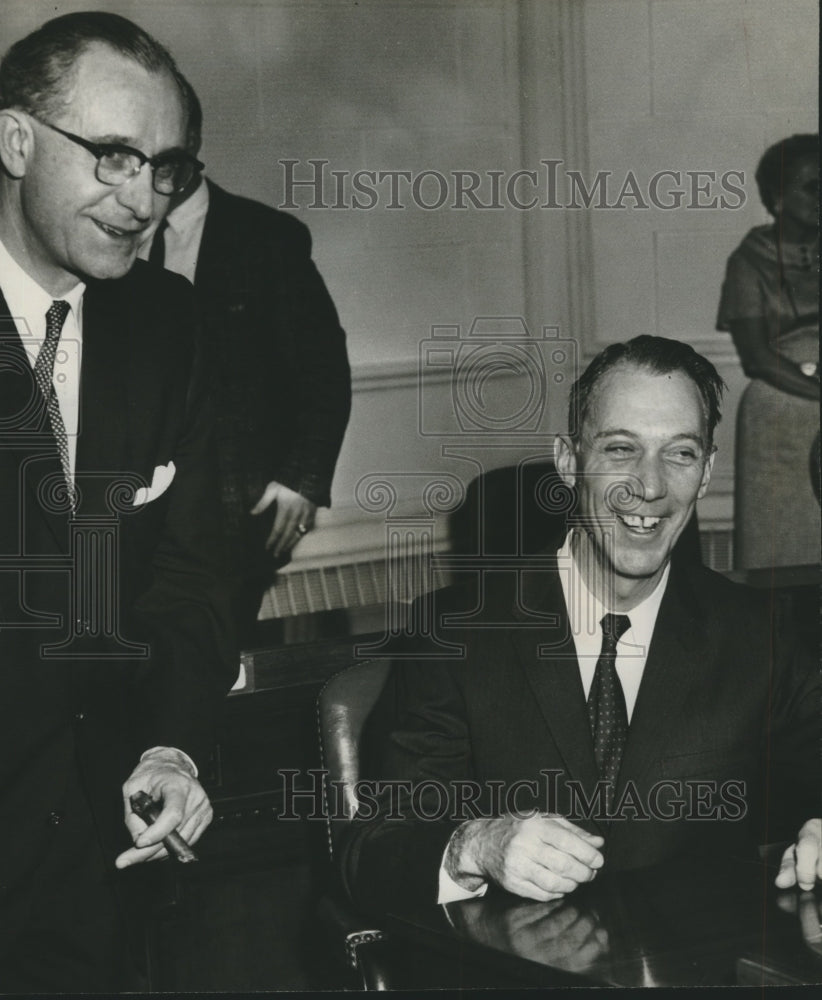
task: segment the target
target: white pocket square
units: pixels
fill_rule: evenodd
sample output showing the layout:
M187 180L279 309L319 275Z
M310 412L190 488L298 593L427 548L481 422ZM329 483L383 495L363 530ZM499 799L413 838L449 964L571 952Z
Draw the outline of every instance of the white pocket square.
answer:
M156 499L166 491L174 478L176 468L174 462L170 461L167 465L158 465L154 471L150 487L140 487L135 492L133 505L138 506L146 504Z

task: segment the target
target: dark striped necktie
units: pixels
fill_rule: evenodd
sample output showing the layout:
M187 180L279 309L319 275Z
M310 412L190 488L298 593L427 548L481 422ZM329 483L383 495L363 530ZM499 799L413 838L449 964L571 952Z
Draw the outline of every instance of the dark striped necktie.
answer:
M603 637L601 651L596 666L587 704L596 761L601 779L609 783L607 791L607 800L610 804L619 772L628 733L628 718L623 690L617 674L615 664L618 640L630 627L629 616L607 613L601 621Z

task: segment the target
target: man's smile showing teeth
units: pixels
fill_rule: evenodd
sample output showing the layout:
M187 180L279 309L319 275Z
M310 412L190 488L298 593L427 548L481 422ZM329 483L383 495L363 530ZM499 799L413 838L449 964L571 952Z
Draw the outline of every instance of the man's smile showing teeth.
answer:
M655 529L662 519L660 517L632 515L617 515L625 525L634 530L638 530L650 532Z
M97 226L109 235L117 237L135 236L135 232L119 228L105 224L97 220L94 220Z

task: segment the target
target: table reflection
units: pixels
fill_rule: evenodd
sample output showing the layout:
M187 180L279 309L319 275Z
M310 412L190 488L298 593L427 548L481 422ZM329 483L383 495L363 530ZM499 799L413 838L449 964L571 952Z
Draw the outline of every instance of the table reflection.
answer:
M755 965L783 967L799 981L822 981L822 933L820 929L820 893L776 890L772 885L775 869L763 863L720 862L697 858L687 863L612 874L606 872L564 899L545 903L523 900L493 889L486 897L447 905L446 914L456 935L497 953L514 956L531 965L535 980L546 967L586 982L630 986L715 985L735 983L738 960L744 955ZM518 970L527 977L527 964Z

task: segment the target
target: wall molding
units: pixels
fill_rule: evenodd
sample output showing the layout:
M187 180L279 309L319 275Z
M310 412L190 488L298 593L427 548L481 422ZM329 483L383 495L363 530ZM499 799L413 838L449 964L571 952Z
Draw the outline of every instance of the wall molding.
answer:
M357 393L383 391L399 388L412 388L418 386L419 376L419 358L415 357L398 358L377 362L360 363L352 368L352 392ZM438 383L443 383L449 381L449 373L444 371L427 374L425 380Z
M416 356L377 362L361 363L352 368L352 388L354 393L379 392L395 389L417 388L419 381L419 360ZM716 346L707 334L702 336L694 335L687 340L717 366L739 366L738 357L735 350ZM604 345L594 342L586 343L578 339L580 347L580 361L586 366ZM426 371L426 384L450 384L451 372L444 371ZM515 378L516 376L501 373L498 378Z

